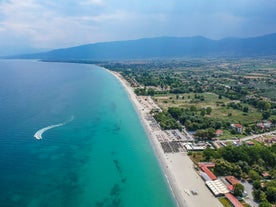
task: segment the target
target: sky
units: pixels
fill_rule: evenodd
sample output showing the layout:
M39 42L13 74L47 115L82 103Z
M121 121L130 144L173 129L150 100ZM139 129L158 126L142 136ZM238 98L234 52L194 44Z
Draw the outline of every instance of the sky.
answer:
M111 41L126 40L154 37L167 36L173 36L182 37L199 35L213 39L221 39L227 37L253 37L276 32L276 0L0 0L0 56L44 49L46 50L58 48L62 48L91 43Z

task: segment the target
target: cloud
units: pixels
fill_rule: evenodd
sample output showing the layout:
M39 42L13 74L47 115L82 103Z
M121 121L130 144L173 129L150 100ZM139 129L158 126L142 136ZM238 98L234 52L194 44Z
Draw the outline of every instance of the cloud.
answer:
M34 47L51 48L67 46L74 44L84 43L88 41L92 41L93 34L95 27L87 23L87 20L93 17L71 16L62 15L54 11L52 11L46 8L34 1L30 0L25 1L13 0L12 1L2 4L0 10L5 18L1 22L0 38L6 36L6 39L11 33L15 39L23 39L28 42Z
M101 5L101 6L105 5L105 2L102 0L83 0L79 2L81 6L82 5L86 6L89 5Z
M276 5L276 1L256 0L195 0L191 1L185 0L173 0L169 1L161 0L91 0L45 0L41 1L37 0L1 0L0 5L0 48L8 47L11 45L29 45L33 47L52 48L65 47L94 42L133 39L158 36L187 36L200 35L217 39L229 36L236 36L240 37L261 35L262 34L275 32L276 28L276 15L275 11Z

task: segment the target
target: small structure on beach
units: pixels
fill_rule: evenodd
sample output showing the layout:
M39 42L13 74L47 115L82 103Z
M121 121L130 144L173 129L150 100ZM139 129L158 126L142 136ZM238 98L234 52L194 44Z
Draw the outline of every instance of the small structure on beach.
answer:
M190 143L189 144L185 144L184 147L185 147L187 151L202 151L206 149L206 146L199 145L195 145Z

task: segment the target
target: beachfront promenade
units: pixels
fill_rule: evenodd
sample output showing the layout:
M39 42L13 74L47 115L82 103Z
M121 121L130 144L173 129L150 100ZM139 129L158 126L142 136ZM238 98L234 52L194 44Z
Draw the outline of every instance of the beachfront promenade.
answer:
M223 206L218 199L214 197L205 184L194 168L194 164L190 159L185 151L181 151L176 153L164 153L161 145L160 140L169 140L170 138L168 134L160 128L150 114L150 111L154 109L158 109L158 107L150 97L138 97L134 94L133 90L128 83L120 74L115 72L108 71L115 75L125 88L138 114L150 140L163 171L177 203L181 207L195 207L204 206L221 207ZM193 194L192 191L197 192L197 194Z

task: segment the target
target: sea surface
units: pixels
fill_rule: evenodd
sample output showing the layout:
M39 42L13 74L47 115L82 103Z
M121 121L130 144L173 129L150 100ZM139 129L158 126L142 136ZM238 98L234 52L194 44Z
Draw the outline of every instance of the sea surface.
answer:
M124 89L117 79L105 70L96 66L90 65L62 63L50 63L35 61L9 60L0 60L0 206L7 207L109 207L117 206L132 207L165 207L176 206L149 141L137 115Z

